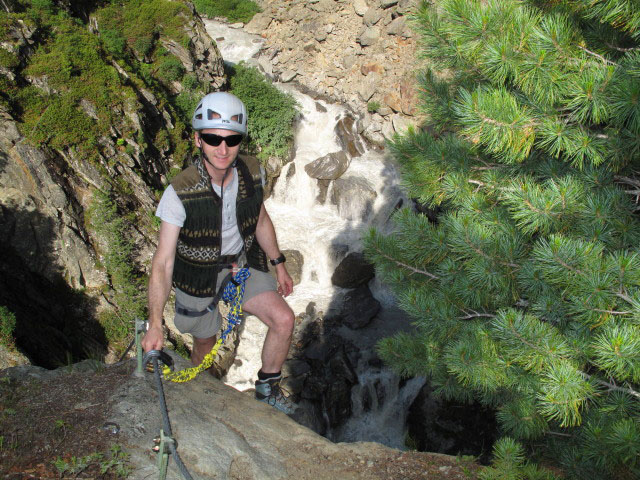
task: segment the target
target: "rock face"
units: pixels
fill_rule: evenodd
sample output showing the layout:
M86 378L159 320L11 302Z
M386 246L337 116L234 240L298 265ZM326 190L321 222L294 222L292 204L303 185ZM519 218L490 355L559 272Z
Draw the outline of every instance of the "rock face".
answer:
M301 407L293 419L322 435L327 435L329 431L344 423L351 416L351 388L359 382L353 366L359 355L358 348L351 342L339 335L340 322L325 318L321 312L316 312L314 305L310 303L306 312L297 318L297 326L294 333L293 346L283 367L283 374L286 378L283 384L299 401Z
M261 57L273 76L283 81L294 81L314 92L327 96L347 105L363 119L360 131L371 141L381 143L395 132L394 118L405 118L411 123L419 123L413 77L416 45L407 21L412 5L411 0L388 1L368 0L349 1L345 0L309 2L305 0L294 0L284 3L277 0L261 0L263 12L256 15L245 27L248 32L262 35L266 40L266 47Z
M0 370L7 368L21 365L25 365L30 364L28 360L24 355L17 351L9 349L3 345L0 345Z
M254 399L252 392L241 393L204 373L192 381L181 384L162 382L170 422L178 453L190 474L198 479L273 480L281 479L316 480L385 480L391 478L418 478L426 480L466 480L475 478L476 464L463 465L456 457L418 452L402 452L374 443L359 442L335 444L304 427L273 408ZM0 373L3 388L10 391L16 415L7 415L0 419L3 433L17 435L16 428L28 439L32 434L38 441L27 442L18 449L6 449L1 453L0 476L8 474L5 455L12 455L13 473L51 468L43 478L53 478L56 473L52 466L54 460L70 453L59 448L61 443L73 448L78 458L106 450L113 444L119 444L129 456L127 464L132 479L156 478L159 474L156 456L151 449L163 425L159 399L153 374L144 372L142 379L132 376L136 363L132 362L111 366L81 364L50 371L35 367L14 367ZM56 395L56 414L66 425L63 439L59 429L49 428L52 422L50 399ZM167 479L182 479L174 457L170 454ZM29 425L7 423L19 417L23 423L25 411L31 412ZM179 369L186 366L181 358L174 357ZM92 394L90 403L87 392L101 391L99 398ZM20 397L22 391L36 392L27 398ZM81 430L81 435L69 434ZM33 458L40 464L36 467Z
M175 128L174 112L152 92L131 80L129 73L114 60L105 60L105 68L113 70L114 76L119 76L129 96L126 101L113 107L121 121L110 126L110 133L99 138L97 160L87 161L70 148L33 147L19 130L17 115L7 109L4 102L0 107L0 247L3 253L0 263L0 302L17 316L16 340L31 361L50 368L67 363L70 358L85 358L89 355L101 356L107 354L105 333L98 321L100 312L112 309L112 286L104 267L107 240L90 227L87 215L97 192L126 192L116 200L123 216L130 215L131 232L121 232L131 237L135 245L137 269L144 274L156 237L149 213L156 207L155 191L161 188L175 162L168 139ZM182 62L183 67L216 90L226 83L222 59L216 46L207 34L200 17L185 19L184 29L190 40L188 48L170 38L160 37L159 42ZM27 64L35 49L35 41L43 41L37 26L29 26L19 19L7 26L8 35L0 47L16 57L21 65ZM56 95L45 76L18 78L22 72L16 67L0 69L0 74L16 84L29 82L44 93ZM82 8L78 14L95 34L100 34L99 26L79 4L55 2L72 14L75 7ZM92 97L78 100L78 109L93 120L98 117ZM166 141L164 146L149 141L163 137Z

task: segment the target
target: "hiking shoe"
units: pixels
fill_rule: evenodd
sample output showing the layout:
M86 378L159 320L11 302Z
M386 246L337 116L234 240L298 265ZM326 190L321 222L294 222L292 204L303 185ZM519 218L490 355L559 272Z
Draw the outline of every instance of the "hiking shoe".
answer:
M288 398L287 392L283 390L280 384L282 377L277 377L265 380L257 380L255 383L255 396L257 400L268 404L288 415L294 412L298 406L293 401Z

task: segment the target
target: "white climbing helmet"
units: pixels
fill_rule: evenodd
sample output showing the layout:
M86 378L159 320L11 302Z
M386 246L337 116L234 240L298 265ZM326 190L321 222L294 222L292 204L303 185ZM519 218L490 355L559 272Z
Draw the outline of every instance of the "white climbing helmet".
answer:
M232 94L225 92L217 92L208 94L201 100L196 108L192 117L192 128L197 131L209 128L231 130L246 135L247 133L247 115L246 108L241 100Z

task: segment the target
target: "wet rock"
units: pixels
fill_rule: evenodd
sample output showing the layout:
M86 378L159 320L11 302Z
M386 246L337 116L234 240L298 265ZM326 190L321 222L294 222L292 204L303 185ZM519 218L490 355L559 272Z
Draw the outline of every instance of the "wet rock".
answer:
M339 120L336 125L335 132L340 145L348 154L352 158L359 157L365 150L359 137L356 133L354 116L348 115Z
M330 427L334 428L338 426L348 419L351 415L351 392L352 384L351 384L343 379L337 379L329 384L326 395L327 402L326 403L327 408L326 411Z
M344 288L356 288L369 282L374 277L375 273L374 266L366 260L363 253L359 252L352 252L345 257L335 270L331 278L332 284Z
M359 329L365 327L370 323L380 310L381 306L379 302L373 296L368 286L364 285L347 293L344 298L344 302L340 314L343 324L352 329Z
M286 177L286 179L289 179L295 175L296 169L295 163L291 163L287 170Z
M349 220L363 221L371 215L377 194L370 184L366 179L358 177L342 177L333 181L333 188L331 192L331 203L338 207L338 211L342 218Z
M319 192L316 198L316 202L321 205L325 203L326 201L328 190L331 183L331 181L329 180L318 180L317 183L318 184Z
M350 162L349 158L344 151L330 153L313 161L304 167L305 171L310 177L322 180L333 180L338 178L346 171L349 166Z
M337 353L333 355L329 362L329 367L333 375L339 378L343 378L348 383L352 385L358 383L358 377L352 364L343 346Z

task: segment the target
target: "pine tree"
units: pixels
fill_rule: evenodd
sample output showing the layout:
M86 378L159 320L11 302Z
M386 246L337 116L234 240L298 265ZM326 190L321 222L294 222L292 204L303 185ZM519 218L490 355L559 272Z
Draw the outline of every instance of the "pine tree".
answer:
M442 396L463 401L477 400L494 408L504 436L518 440L532 457L557 462L573 478L636 478L640 473L640 225L639 217L640 183L634 172L640 165L640 3L629 0L516 1L512 0L441 0L418 4L413 21L421 40L421 58L427 66L419 75L420 106L427 120L423 127L395 137L388 145L401 167L404 186L414 199L438 212L436 222L407 208L395 214L395 232L386 236L372 230L366 240L367 252L383 279L392 286L402 308L415 320L416 331L383 340L378 346L384 360L403 375L428 375Z

